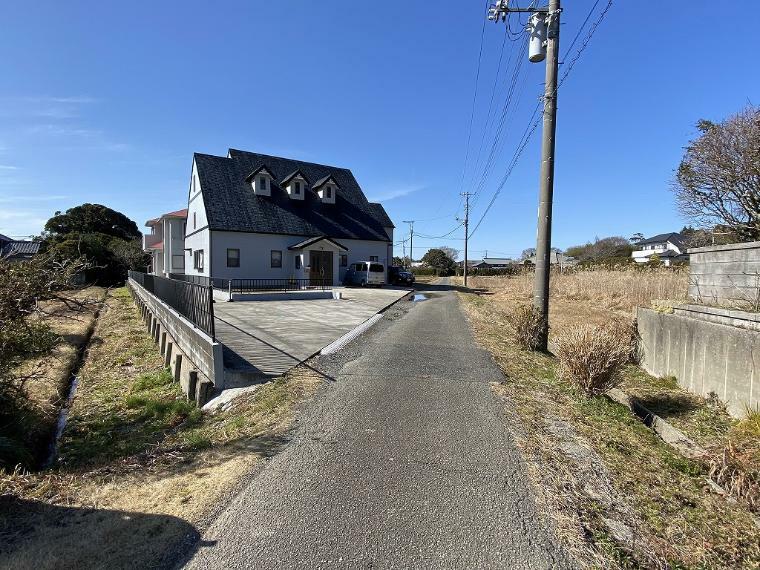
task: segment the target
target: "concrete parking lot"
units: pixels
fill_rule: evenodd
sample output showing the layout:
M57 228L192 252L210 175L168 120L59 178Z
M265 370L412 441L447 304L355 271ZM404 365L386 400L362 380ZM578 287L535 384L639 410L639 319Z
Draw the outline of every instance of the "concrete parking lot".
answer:
M408 289L385 287L378 289L338 288L344 297L340 300L325 299L275 301L246 301L223 303L215 303L216 337L225 347L225 368L230 380L225 386L235 385L236 380L252 379L258 376L277 376L303 361L370 318L408 293Z

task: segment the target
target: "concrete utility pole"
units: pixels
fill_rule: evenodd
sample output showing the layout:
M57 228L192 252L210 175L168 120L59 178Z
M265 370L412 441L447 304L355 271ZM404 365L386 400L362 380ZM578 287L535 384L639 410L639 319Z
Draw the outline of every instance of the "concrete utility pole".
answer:
M542 149L536 254L536 262L533 303L542 316L543 326L539 349L547 350L548 334L551 239L552 212L554 177L555 143L556 125L559 42L560 0L550 0L547 23L545 93L544 100Z
M464 217L464 226L465 232L464 251L463 278L465 287L467 286L468 270L468 255L469 221L469 198L472 194L468 192L462 192L461 195L465 198Z
M557 88L560 18L561 9L559 0L550 0L548 8L509 8L509 0L497 0L496 4L490 8L488 18L497 22L501 19L504 23L509 12L530 12L531 16L528 24L529 36L529 60L534 63L546 60L545 85L543 119L542 156L541 163L535 274L533 304L541 314L543 323L539 349L546 350L548 338L549 293L552 212L557 98Z
M410 262L410 268L413 267L413 260L414 262L413 255L414 257L413 248L413 237L414 233L413 231L413 227L415 220L405 220L402 222L410 225L410 256L409 254Z

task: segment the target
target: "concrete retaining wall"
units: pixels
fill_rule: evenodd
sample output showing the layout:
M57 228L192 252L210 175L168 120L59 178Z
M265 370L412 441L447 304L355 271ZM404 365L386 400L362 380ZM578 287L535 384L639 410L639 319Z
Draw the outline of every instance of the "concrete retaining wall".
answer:
M675 308L671 315L640 307L636 313L642 351L642 367L651 374L658 376L675 376L680 386L706 397L713 392L726 404L730 413L736 417L743 417L747 406L754 408L760 407L760 378L756 378L760 370L760 331L752 328L758 323L755 314L686 305ZM745 321L750 326L733 326L736 320Z
M760 298L760 242L743 243L695 248L689 249L690 265L689 295L692 300L705 303L727 303L756 304Z
M207 402L214 390L221 390L224 386L223 359L223 346L197 328L189 321L130 278L128 284L148 330L156 343L167 365L187 396L201 406Z

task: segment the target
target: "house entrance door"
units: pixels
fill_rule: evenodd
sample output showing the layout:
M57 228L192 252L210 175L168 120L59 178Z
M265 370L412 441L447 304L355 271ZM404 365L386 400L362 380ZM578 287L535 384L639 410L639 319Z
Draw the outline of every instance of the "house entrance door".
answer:
M310 281L311 286L322 285L333 285L333 253L329 251L310 250L310 269L309 273Z

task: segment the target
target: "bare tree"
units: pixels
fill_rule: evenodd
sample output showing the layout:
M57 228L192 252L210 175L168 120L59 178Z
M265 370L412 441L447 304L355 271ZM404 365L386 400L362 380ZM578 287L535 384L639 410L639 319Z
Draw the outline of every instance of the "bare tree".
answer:
M436 249L438 249L444 252L452 261L456 261L459 255L458 250L448 246L440 246Z
M718 124L702 120L696 125L702 134L689 144L677 171L673 189L680 212L699 228L711 228L715 223L727 227L742 241L760 240L760 108L750 105L739 113Z

